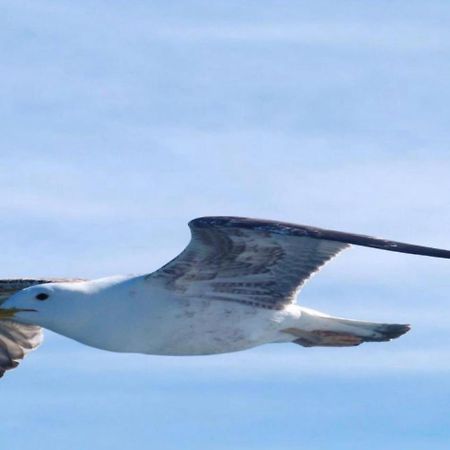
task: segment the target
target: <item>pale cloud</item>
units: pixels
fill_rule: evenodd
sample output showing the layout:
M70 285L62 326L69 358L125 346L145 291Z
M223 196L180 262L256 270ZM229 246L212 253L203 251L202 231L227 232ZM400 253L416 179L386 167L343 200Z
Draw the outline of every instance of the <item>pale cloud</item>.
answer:
M382 24L377 24L372 21L348 21L337 24L333 21L300 22L290 23L288 19L283 25L245 23L232 26L219 24L214 26L186 26L181 23L170 28L154 30L150 35L151 39L155 37L185 41L207 41L211 43L215 41L237 41L241 43L268 43L272 45L313 45L340 48L344 46L348 49L360 49L364 47L370 49L379 49L387 52L424 51L437 51L448 50L450 37L447 27L432 27L424 26L420 22L410 23L400 20Z

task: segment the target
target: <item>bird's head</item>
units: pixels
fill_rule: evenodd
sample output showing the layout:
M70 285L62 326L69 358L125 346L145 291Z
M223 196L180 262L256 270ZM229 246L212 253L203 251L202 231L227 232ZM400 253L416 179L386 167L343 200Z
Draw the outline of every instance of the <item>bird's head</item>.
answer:
M51 283L35 285L17 292L10 297L0 305L0 320L8 319L27 324L40 325L47 328L56 317L67 317L70 313L71 306L74 302L73 300L82 294L82 283Z

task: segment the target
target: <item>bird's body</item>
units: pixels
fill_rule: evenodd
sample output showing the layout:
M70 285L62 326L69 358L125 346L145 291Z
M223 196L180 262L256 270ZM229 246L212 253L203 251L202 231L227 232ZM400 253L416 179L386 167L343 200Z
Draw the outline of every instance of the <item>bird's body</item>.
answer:
M89 281L40 285L40 289L44 288L52 295L56 294L62 299L67 296L67 302L61 302L61 313L41 320L40 325L59 334L69 337L90 346L109 351L163 355L201 355L225 353L243 350L268 343L295 342L303 335L307 339L309 333L319 330L324 333L335 333L329 336L330 342L320 344L340 346L356 345L365 340L387 340L383 333L377 335L376 331L382 324L350 320L334 317L294 304L287 305L282 309L261 308L257 306L220 300L199 299L189 299L168 289L157 279L148 280L145 276L131 277L112 277ZM22 322L34 323L33 311L22 313ZM357 340L345 341L351 336L360 336ZM306 342L297 342L309 346ZM77 297L77 302L70 301ZM344 341L338 340L344 336Z
M219 301L188 299L163 287L156 281L147 281L143 275L126 279L111 278L77 283L71 288L86 295L89 300L89 307L77 309L66 315L71 318L66 322L59 320L46 322L45 327L91 346L112 351L164 355L197 355L230 352L244 349L270 342L294 340L293 337L279 330L289 328L300 314L300 306L292 305L282 310L261 309L255 306ZM51 290L58 286L49 286Z
M151 274L132 277L113 277L90 281L46 282L42 280L6 280L0 284L0 373L15 367L28 351L38 346L41 338L40 326L90 346L110 351L165 355L203 355L238 351L268 343L292 342L305 346L351 346L372 341L388 341L409 331L409 325L384 324L333 317L295 304L296 297L303 283L323 265L351 243L388 250L450 258L450 251L388 241L352 234L290 224L241 218L211 217L191 221L192 240L186 249L175 259Z

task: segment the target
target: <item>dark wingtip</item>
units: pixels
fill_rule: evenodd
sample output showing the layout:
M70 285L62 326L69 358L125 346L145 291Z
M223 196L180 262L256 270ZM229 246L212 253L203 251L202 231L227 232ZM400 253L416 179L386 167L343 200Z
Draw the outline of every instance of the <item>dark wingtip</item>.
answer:
M326 229L277 221L228 216L213 216L209 217L201 217L190 221L189 225L192 229L213 227L217 226L222 227L235 227L272 233L274 234L296 236L306 236L317 239L323 239L390 251L450 259L450 250L422 246L377 238L369 236Z
M389 339L394 339L399 337L405 334L409 331L410 331L411 327L409 324L396 324L392 325L389 325L387 330L385 334Z
M393 339L397 338L403 335L408 332L412 327L408 324L383 324L375 329L377 336L369 338L365 338L364 341L368 342L372 342L389 341Z

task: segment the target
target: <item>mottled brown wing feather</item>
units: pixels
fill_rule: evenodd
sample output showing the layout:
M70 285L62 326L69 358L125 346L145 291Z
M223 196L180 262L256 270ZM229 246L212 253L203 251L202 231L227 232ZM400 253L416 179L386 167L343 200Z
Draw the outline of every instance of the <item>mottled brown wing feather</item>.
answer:
M147 277L162 280L167 288L181 293L190 298L231 301L273 309L281 309L286 305L295 301L295 294L304 282L324 264L349 245L346 243L295 235L283 231L277 223L272 228L243 226L241 222L235 219L221 218L203 218L190 221L192 239L188 246L179 256L156 272Z
M0 377L2 377L7 370L14 369L26 355L30 351L36 348L41 344L43 337L42 329L38 326L20 324L16 322L8 320L0 320Z
M181 293L190 298L200 298L224 300L254 305L265 308L278 309L294 301L296 292L309 277L328 261L351 244L391 251L444 258L450 258L449 250L414 245L356 234L323 229L315 227L265 220L236 217L201 217L190 222L192 237L190 243L180 255L153 274L147 276L151 279L160 279L165 287Z

